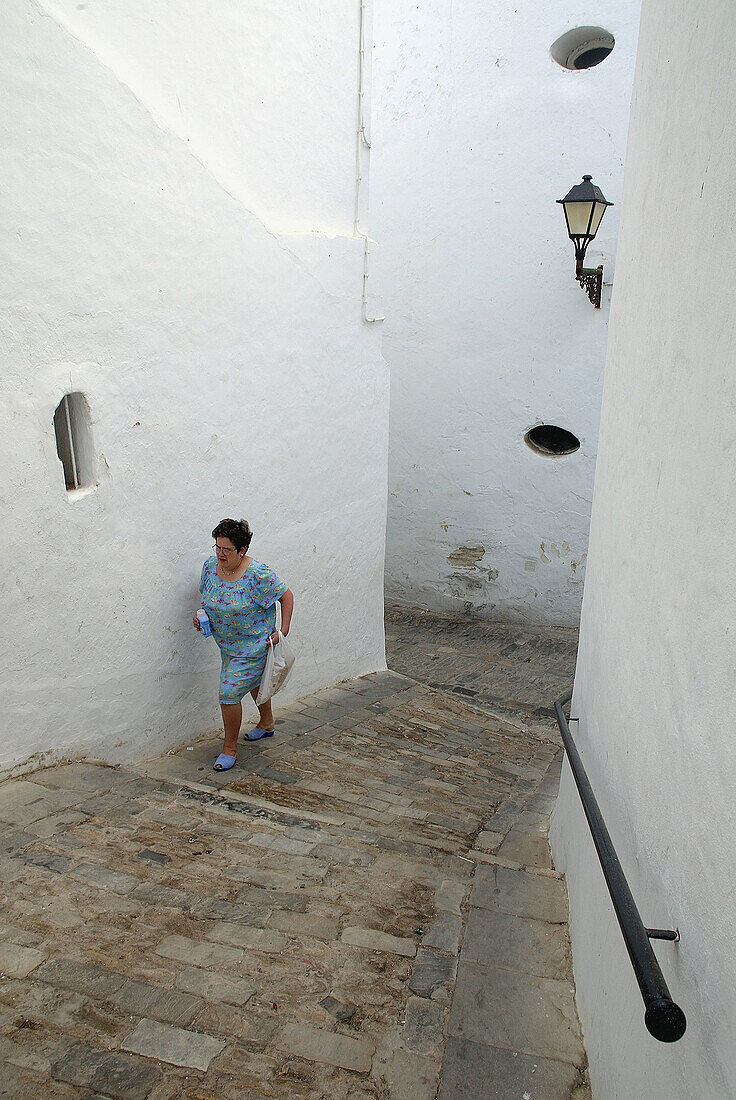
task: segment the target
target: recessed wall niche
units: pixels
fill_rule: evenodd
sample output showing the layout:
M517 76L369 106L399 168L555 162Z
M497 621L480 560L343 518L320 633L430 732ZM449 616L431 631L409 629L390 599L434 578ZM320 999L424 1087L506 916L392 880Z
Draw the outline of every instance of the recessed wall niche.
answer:
M576 28L565 33L552 44L550 51L551 55L558 64L569 70L582 70L597 66L609 56L615 46L615 38L611 33L600 27L585 26Z
M57 452L60 461L62 465L66 490L71 493L77 490L94 486L97 482L93 443L91 429L91 416L89 406L83 392L72 392L64 395L57 408L53 418Z

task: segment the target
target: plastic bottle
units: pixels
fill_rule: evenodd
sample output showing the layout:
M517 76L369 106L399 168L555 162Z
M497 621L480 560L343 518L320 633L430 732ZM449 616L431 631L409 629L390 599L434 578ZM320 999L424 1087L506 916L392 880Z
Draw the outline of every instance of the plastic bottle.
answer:
M201 633L204 637L208 637L212 635L212 630L210 621L204 609L200 608L197 612L197 617L199 621Z

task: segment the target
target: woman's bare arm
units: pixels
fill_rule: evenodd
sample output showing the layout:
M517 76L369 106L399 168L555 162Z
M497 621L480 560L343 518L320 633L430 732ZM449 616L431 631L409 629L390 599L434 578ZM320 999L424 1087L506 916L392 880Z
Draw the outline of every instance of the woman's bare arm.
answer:
M278 599L281 606L281 616L282 620L281 631L284 635L288 634L292 617L294 602L294 597L291 590L287 589L283 596Z

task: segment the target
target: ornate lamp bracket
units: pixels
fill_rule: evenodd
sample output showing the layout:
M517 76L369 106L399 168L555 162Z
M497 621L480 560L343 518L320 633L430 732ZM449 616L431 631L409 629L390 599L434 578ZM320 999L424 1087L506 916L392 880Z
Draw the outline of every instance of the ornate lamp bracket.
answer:
M600 309L603 278L603 266L601 265L596 268L580 268L577 273L576 277L582 287L587 293L590 301L596 308Z

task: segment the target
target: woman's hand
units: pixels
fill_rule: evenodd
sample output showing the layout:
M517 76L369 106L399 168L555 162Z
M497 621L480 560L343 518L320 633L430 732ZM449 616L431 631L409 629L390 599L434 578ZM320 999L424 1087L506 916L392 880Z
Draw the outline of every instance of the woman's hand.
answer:
M279 642L280 638L279 631L275 631L269 638L270 643L275 646ZM281 632L285 637L286 633L282 630Z
M200 632L201 632L201 625L197 616L197 612L193 616L193 623L196 629Z

